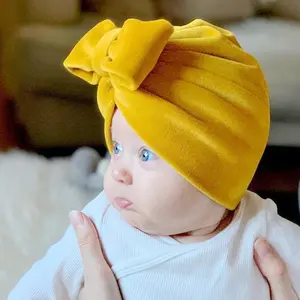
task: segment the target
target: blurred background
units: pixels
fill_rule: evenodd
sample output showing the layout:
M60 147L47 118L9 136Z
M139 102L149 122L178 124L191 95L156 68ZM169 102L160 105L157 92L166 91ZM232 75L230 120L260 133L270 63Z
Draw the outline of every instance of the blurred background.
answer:
M5 250L0 252L0 285L6 285L6 292L16 279L63 231L68 223L67 213L70 208L78 209L87 203L93 193L99 192L102 188L103 158L106 152L103 135L103 123L96 105L95 88L72 76L63 69L62 62L78 39L94 25L105 18L110 18L120 26L126 18L133 17L145 20L163 17L178 25L186 23L196 18L202 18L233 31L243 47L257 58L263 67L269 85L272 117L271 133L268 146L250 188L264 197L270 197L277 203L279 214L300 225L299 202L300 158L300 0L294 0L50 0L1 0L0 5L0 189L1 218L0 245ZM7 257L24 260L20 268L12 268ZM43 240L36 228L37 222L43 230L54 233ZM58 222L58 206L63 210L62 223ZM50 209L47 194L52 194ZM34 243L30 238L35 235Z

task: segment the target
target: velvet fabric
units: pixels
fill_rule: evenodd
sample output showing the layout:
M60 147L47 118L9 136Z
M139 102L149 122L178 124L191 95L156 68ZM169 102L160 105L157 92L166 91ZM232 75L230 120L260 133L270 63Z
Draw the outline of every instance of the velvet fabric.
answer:
M88 32L76 45L64 62L64 66L73 74L98 87L97 97L99 108L105 120L105 132L108 148L112 151L112 144L110 130L113 113L117 106L129 124L147 145L158 155L174 167L178 172L203 193L218 203L229 209L235 209L248 188L266 146L269 134L270 120L268 91L262 70L255 58L243 50L232 33L202 20L196 20L184 26L174 26L165 20L158 20L145 22L129 18L120 29L109 20L102 21Z

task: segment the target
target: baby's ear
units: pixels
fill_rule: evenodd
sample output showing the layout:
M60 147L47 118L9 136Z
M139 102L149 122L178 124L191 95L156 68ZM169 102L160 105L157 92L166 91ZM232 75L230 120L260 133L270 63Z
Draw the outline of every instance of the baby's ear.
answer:
M70 180L74 183L86 188L89 188L90 186L90 181L95 182L95 180L92 175L96 174L97 168L101 158L97 151L91 148L86 147L82 147L75 151L71 157L70 164ZM102 183L98 185L101 189L103 185L102 181L103 177L102 175L100 179ZM94 186L94 183L91 185Z

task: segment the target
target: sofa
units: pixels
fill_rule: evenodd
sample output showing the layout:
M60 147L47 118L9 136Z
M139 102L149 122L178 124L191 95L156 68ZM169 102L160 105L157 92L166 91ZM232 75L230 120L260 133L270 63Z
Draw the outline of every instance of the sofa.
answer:
M6 81L16 101L19 117L26 128L31 145L36 148L59 147L77 147L82 145L99 146L104 145L103 130L103 121L98 112L95 99L96 92L95 88L68 74L62 67L62 62L72 47L84 33L98 22L108 17L120 25L127 17L135 17L145 20L161 17L167 18L176 24L183 24L195 18L202 18L232 30L238 38L242 46L259 60L265 72L270 92L271 111L272 119L269 145L292 146L300 147L300 0L204 0L200 1L188 0L129 0L125 2L121 0L106 1L102 0L51 0L21 0L17 6L20 17L20 24L11 36L11 41L5 52Z

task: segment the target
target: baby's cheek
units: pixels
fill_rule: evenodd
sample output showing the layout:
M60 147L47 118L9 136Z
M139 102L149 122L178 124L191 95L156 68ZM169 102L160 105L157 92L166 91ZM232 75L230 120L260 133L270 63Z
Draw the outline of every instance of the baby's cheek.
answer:
M174 210L172 199L168 198L164 193L157 193L153 194L152 192L151 198L152 199L148 198L146 203L145 204L153 217L155 217L159 219L163 218L167 218L167 220L169 216L173 214Z

